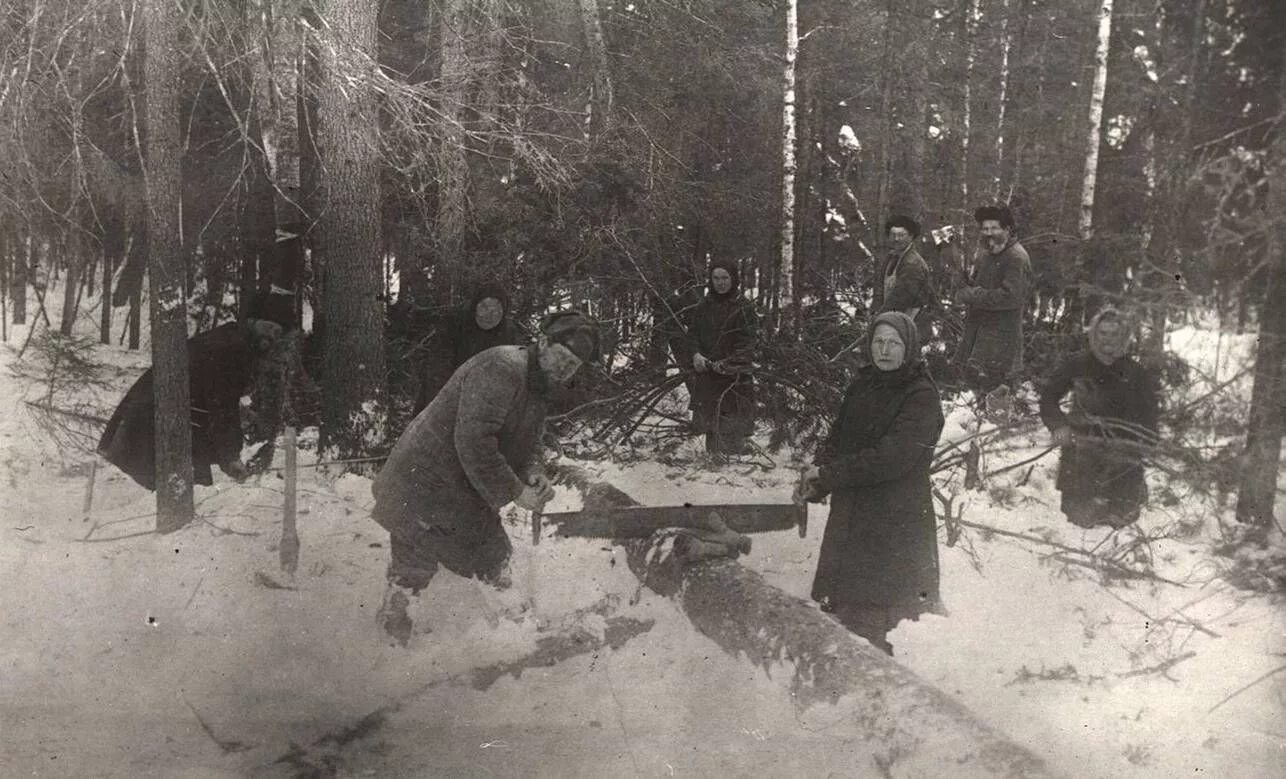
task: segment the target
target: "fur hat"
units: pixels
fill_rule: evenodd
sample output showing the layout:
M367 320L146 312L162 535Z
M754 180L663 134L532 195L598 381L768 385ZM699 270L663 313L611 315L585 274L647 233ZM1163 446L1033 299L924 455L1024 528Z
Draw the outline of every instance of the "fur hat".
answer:
M567 310L551 314L543 321L540 329L550 344L563 344L584 362L594 362L600 357L600 329L598 321L581 311Z
M998 204L979 207L975 210L974 215L975 221L979 224L987 220L993 220L998 221L1001 227L1012 230L1015 226L1014 218L1008 206Z
M918 222L910 217L903 215L893 215L885 223L884 231L886 235L895 227L900 227L906 230L910 235L914 239L919 237L921 233L921 228Z

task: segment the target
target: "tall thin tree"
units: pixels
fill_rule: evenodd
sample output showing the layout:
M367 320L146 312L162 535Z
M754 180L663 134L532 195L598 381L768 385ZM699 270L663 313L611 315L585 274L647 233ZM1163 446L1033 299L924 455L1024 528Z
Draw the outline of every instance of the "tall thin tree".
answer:
M786 29L785 62L783 73L782 197L781 252L779 299L782 310L789 311L793 308L794 294L792 281L794 273L795 213L795 183L797 170L796 151L796 66L799 51L798 0L786 0Z
M181 140L179 118L180 71L179 42L181 18L176 0L142 0L145 39L144 70L147 138L144 171L147 205L150 323L155 416L157 531L166 532L178 529L190 522L194 514L186 318L186 304L184 293L186 265L182 249L180 201L181 185Z
M1078 228L1079 236L1083 241L1093 236L1093 217L1097 179L1103 109L1106 90L1112 25L1113 0L1101 0L1098 10L1097 43L1094 66L1094 76L1091 90L1086 151L1080 201Z

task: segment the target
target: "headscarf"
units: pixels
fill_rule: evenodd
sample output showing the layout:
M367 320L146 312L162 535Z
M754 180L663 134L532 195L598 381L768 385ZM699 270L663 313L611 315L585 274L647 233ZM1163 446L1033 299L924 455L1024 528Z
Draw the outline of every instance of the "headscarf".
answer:
M739 266L734 260L726 259L719 259L711 262L707 275L707 287L708 293L712 298L722 300L739 295ZM727 293L720 294L714 290L712 278L714 270L722 268L731 276L731 285Z
M510 299L504 286L494 282L485 282L477 287L470 301L463 320L466 326L479 329L476 322L477 305L487 298L495 298L502 306L502 317L496 327L501 327L510 312Z
M585 363L595 362L599 358L600 340L600 330L598 321L581 311L567 310L549 315L542 324L541 331L547 338L550 344L563 344Z
M890 311L879 314L872 322L866 338L867 357L877 374L885 380L895 380L908 375L919 367L923 360L917 326L911 316L899 311ZM882 324L890 326L897 332L904 346L903 364L892 371L884 371L874 366L872 344L876 328Z

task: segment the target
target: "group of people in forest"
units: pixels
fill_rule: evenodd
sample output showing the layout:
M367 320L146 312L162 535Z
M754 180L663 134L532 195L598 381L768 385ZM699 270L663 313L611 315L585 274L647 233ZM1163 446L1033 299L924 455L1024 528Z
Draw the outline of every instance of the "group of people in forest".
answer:
M387 634L404 645L413 631L407 607L441 567L499 588L509 586L507 565L512 549L498 512L510 502L538 512L554 493L539 460L540 438L550 401L600 355L600 325L583 311L564 311L545 318L533 343L522 342L502 287L485 287L443 331L450 334L450 374L439 384L426 374L415 417L398 440L373 483L373 519L389 533L391 556L378 623ZM922 354L939 302L929 265L916 249L920 226L908 217L894 217L886 225L889 252L876 276L874 314L860 348L865 358L846 389L825 443L802 474L792 497L798 503L831 501L811 597L849 629L891 655L888 634L899 621L942 608L930 466L945 422L940 394ZM1157 436L1158 388L1154 375L1129 354L1133 323L1126 314L1111 308L1100 311L1087 327L1088 348L1061 363L1040 386L1040 415L1061 450L1058 484L1065 514L1076 525L1121 527L1136 520L1147 496L1142 457ZM671 310L671 348L690 386L692 423L712 453L742 452L753 430L754 381L758 320L753 304L742 295L736 263L717 261L710 265L704 297ZM1019 379L1031 265L1006 206L986 206L975 212L982 240L971 271L960 270L954 300L964 308L963 332L951 365L980 396ZM253 318L192 338L194 458L204 464L196 479L207 484L212 462L237 479L244 476L230 422L256 363L266 360L282 328ZM142 461L139 449L151 430L150 370L127 394L103 438L99 451L145 486L152 487L152 460ZM198 387L198 375L221 374L223 382Z

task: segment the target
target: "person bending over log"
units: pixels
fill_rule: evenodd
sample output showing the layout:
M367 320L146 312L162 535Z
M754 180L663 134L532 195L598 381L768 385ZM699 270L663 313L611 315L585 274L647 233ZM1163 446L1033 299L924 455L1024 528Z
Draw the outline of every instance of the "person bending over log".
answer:
M871 361L849 385L828 438L812 466L803 472L794 500L818 502L830 494L831 508L823 537L811 595L825 610L833 612L842 624L891 656L893 648L886 635L898 622L939 608L939 577L935 517L930 484L930 465L944 422L938 391L922 359L915 320L900 311L877 315L867 344Z
M554 493L537 460L539 441L551 394L568 386L583 364L599 358L599 323L581 312L565 311L547 318L537 343L529 346L504 345L485 350L464 363L402 434L373 483L373 519L389 533L391 554L384 597L376 619L382 630L405 646L414 627L407 611L411 599L428 585L440 567L504 590L510 585L508 562L512 549L498 510L512 501L529 510L539 510Z
M694 384L694 427L705 434L706 448L710 453L744 454L754 425L754 387L751 373L758 327L758 317L752 303L741 295L739 288L739 273L736 262L718 259L709 266L707 295L692 312L689 335L693 367L697 374Z
M414 408L416 414L423 410L440 390L448 376L476 354L494 346L519 344L523 338L511 319L510 298L500 284L486 283L479 286L466 307L447 319L439 336L441 340L435 359L428 360L422 373L420 387ZM440 362L449 358L449 369Z
M1159 382L1157 375L1129 355L1132 328L1128 318L1115 309L1105 308L1093 318L1087 330L1088 349L1061 362L1040 391L1040 414L1055 443L1061 446L1057 486L1061 493L1061 509L1071 522L1082 527L1101 525L1120 528L1137 520L1148 495L1144 476L1143 452L1157 440ZM1066 414L1059 405L1070 392L1071 408Z
M188 339L193 475L195 484L212 485L212 465L218 465L222 471L237 480L245 479L249 472L240 459L243 441L239 401L254 385L258 363L272 353L275 343L282 335L282 326L273 322L253 318L238 322L229 322ZM149 367L128 391L109 420L98 445L98 452L146 489L155 490L155 441L153 373Z

